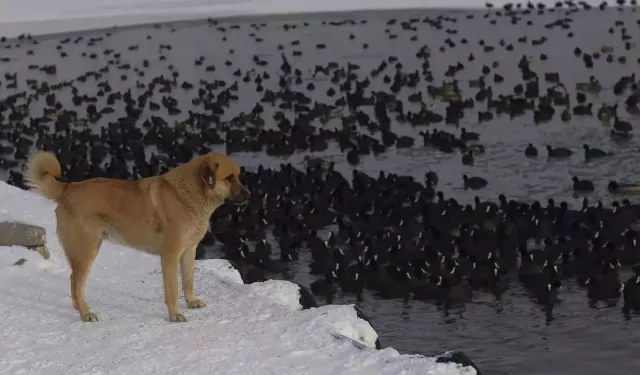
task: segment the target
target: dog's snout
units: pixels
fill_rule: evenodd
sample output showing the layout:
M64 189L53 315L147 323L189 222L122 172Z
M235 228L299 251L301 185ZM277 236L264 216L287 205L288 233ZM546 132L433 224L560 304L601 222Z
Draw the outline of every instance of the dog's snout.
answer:
M249 200L250 196L250 195L249 191L245 188L243 187L239 187L241 188L236 191L236 193L232 195L232 199L237 203L240 204L245 203Z

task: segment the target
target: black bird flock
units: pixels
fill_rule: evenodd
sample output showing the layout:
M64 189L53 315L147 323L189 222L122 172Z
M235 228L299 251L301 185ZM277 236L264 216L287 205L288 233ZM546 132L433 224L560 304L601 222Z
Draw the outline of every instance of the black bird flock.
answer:
M37 37L0 38L0 177L24 189L23 166L34 149L54 151L63 165L63 177L71 182L96 177L131 179L160 174L199 155L213 150L227 153L244 164L242 179L253 195L247 207L224 206L213 214L210 230L198 249L198 258L220 255L237 263L248 283L285 276L292 265L305 259L315 280L306 286L330 303L336 291L357 295L369 290L381 298L430 301L446 307L469 303L480 294L502 295L516 282L526 286L537 303L549 310L562 301L563 284L578 283L591 304L620 305L626 315L640 310L640 204L632 198L640 188L633 180L640 147L632 138L640 110L638 28L635 1L596 6L568 1L547 7L539 3L511 4L478 12L416 12L372 22L341 15L330 21L309 17L302 21L214 20L156 25L152 29L126 28ZM561 170L560 182L535 194L497 179L528 181L534 171ZM574 23L597 31L587 39L574 35ZM603 165L605 173L590 172ZM516 145L506 144L516 134ZM534 135L546 131L552 136Z

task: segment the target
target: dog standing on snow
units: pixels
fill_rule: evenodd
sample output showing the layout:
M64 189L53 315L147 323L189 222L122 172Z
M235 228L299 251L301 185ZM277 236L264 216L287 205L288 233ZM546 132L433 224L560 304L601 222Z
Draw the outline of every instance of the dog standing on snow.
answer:
M95 322L99 319L90 309L85 299L85 285L103 239L130 247L148 253L160 255L166 303L170 322L185 322L185 318L178 308L178 265L181 273L182 287L188 308L200 308L207 305L194 295L194 271L196 247L207 232L210 217L214 211L228 199L243 204L251 195L239 180L240 169L237 164L223 154L212 152L197 158L162 175L135 180L95 178L79 182L64 183L60 181L61 167L55 156L47 152L38 152L28 162L27 185L41 195L56 201L57 234L71 268L70 282L73 304L84 322Z

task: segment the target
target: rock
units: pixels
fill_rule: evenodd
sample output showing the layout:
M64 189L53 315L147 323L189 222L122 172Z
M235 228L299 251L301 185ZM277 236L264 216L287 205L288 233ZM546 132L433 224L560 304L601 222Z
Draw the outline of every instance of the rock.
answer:
M50 253L48 249L45 245L42 245L40 246L26 247L38 253L46 260L48 260L50 257Z
M14 263L15 266L19 266L25 263L26 261L26 259L22 258L20 259Z
M451 350L453 351L448 351L436 357L436 363L454 363L459 364L463 366L467 366L471 367L475 369L477 375L481 375L483 374L480 369L475 362L470 359L465 353L459 350Z
M46 241L46 230L41 227L23 223L11 222L0 222L0 246L14 246L37 247L45 246Z

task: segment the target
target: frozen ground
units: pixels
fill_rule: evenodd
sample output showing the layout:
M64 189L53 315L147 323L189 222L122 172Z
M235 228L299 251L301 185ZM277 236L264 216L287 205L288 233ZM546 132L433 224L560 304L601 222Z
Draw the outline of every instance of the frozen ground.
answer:
M378 351L373 348L377 335L367 322L358 318L352 306L333 305L301 311L297 286L283 280L243 285L236 271L224 260L208 260L197 263L196 291L209 307L195 312L182 307L189 321L180 325L167 322L162 290L162 282L158 258L108 243L102 246L87 287L88 302L103 320L97 324L82 323L72 305L69 293L69 271L55 233L54 203L0 182L0 220L17 220L46 227L51 258L47 262L34 252L18 247L0 247L0 332L0 374L56 375L139 374L226 374L320 374L405 374L472 375L475 370L451 364L437 364L433 358L403 355L390 348ZM341 334L369 346L358 348L350 340L336 338L334 334ZM26 259L22 265L14 265L20 259Z
M487 2L499 7L507 3L517 3L513 1L503 0L490 1L478 0L328 0L323 1L313 0L115 0L97 1L75 0L1 0L0 5L0 36L15 36L22 33L47 34L146 23L185 20L210 17L251 16L297 13L336 12L367 10L422 8L483 8ZM552 7L557 2L552 0L535 1ZM587 0L583 2L595 5L601 4L602 0ZM608 2L615 5L613 1Z

